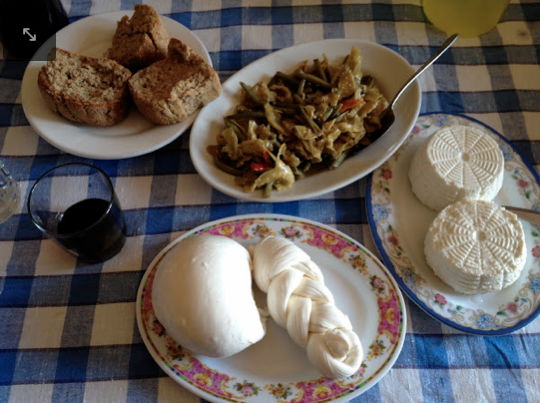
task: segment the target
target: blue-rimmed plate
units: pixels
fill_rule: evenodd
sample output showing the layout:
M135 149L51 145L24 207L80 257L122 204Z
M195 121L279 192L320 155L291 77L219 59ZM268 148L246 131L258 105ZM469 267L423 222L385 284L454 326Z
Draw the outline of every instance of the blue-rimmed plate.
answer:
M528 254L525 267L519 279L513 284L502 291L479 295L467 295L456 292L437 277L425 261L423 250L425 234L436 213L420 203L411 190L408 174L409 165L416 150L433 133L443 127L459 124L477 127L489 133L498 143L505 157L505 174L502 188L494 201L499 204L527 208L540 209L540 178L529 163L504 137L488 126L476 120L460 115L437 114L425 114L419 117L410 134L398 151L384 164L368 177L366 195L367 212L372 235L383 260L395 277L403 291L428 314L448 325L465 332L482 335L499 335L513 332L534 320L540 312L540 229L522 220L525 232Z

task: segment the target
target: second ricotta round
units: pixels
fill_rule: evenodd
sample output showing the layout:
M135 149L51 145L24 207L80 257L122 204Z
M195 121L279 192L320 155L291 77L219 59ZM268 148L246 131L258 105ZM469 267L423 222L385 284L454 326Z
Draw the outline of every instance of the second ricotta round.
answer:
M423 204L436 211L440 211L448 205L465 198L490 201L494 199L502 186L504 173L504 158L502 152L493 138L482 130L467 126L458 125L442 128L427 139L418 150L413 158L409 172L409 177L412 187L412 191Z
M439 278L459 292L468 294L483 293L500 290L510 285L518 279L525 264L527 255L524 232L521 224L516 215L492 202L477 200L462 200L447 207L437 215L426 234L425 243L425 254L427 262Z

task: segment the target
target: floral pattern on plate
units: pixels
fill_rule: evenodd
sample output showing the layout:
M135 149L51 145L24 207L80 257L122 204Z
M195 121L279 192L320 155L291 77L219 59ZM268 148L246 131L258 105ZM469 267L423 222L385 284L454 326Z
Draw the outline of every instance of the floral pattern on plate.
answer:
M275 215L241 216L222 220L202 226L179 238L162 251L151 264L142 280L138 295L137 316L140 330L148 349L156 361L173 379L193 392L211 401L298 403L345 402L374 385L391 367L399 354L404 341L406 320L404 301L397 284L384 266L369 252L356 242L329 227L294 217ZM221 369L225 359L209 359L190 353L170 337L154 315L152 304L152 284L159 262L174 245L186 237L196 236L203 233L227 236L247 245L269 235L285 236L305 248L316 248L334 262L336 258L344 270L356 272L371 293L376 306L367 307L378 320L368 344L364 344L365 358L359 370L351 377L341 380L325 378L281 380L269 379L249 373L232 375Z
M368 178L367 202L370 227L377 246L385 262L406 294L429 314L452 327L471 333L482 334L505 334L523 327L540 313L540 230L529 223L522 221L525 233L528 253L526 265L520 278L511 286L497 293L470 296L457 293L437 278L427 264L423 256L423 237L430 222L437 214L420 203L411 191L408 176L409 163L419 145L440 128L459 124L477 127L489 133L497 142L503 153L505 162L505 175L502 188L494 201L501 205L511 205L540 210L540 188L538 176L520 154L509 142L491 128L473 119L463 116L438 113L420 116L407 139L396 153ZM412 220L424 220L418 226L423 226L423 230L413 230ZM410 241L411 236L416 242Z

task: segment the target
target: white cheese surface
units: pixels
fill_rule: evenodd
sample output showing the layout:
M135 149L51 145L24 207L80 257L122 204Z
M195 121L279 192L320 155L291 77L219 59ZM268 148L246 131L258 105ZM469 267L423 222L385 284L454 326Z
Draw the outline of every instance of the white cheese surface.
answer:
M423 204L436 211L440 211L448 205L465 198L477 199L490 201L494 199L502 185L504 173L504 157L496 142L491 136L479 129L467 126L457 125L441 129L435 133L419 148L412 161L409 171L409 179L411 183L413 192Z
M183 346L195 353L211 357L226 357L237 353L262 339L265 334L265 327L252 294L251 259L247 249L234 240L225 237L210 235L199 235L185 239L168 252L159 264L155 277L152 290L153 307L157 318L171 337Z
M492 202L477 200L463 200L449 206L439 213L431 225L425 238L424 249L427 262L439 278L459 292L471 294L476 293L484 293L499 290L512 284L519 276L525 264L527 253L523 228L516 215Z
M278 325L286 329L294 342L307 351L308 358L313 366L323 375L332 378L343 378L353 375L359 368L364 356L363 348L357 335L353 330L349 318L336 307L332 293L324 284L324 279L320 269L303 250L287 239L280 237L268 236L249 248L253 257L254 277L260 289L267 293L268 311Z

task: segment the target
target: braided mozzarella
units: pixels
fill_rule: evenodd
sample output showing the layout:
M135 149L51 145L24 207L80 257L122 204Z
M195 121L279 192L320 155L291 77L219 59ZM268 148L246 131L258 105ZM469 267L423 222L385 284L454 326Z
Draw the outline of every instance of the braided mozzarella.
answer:
M289 334L296 344L307 350L308 357L312 365L322 374L330 378L342 378L353 375L359 368L363 358L363 350L359 338L353 331L349 318L336 307L332 294L326 286L320 269L304 251L285 238L270 236L251 246L250 250L253 260L253 276L259 288L266 294L269 313L279 326L286 328Z

